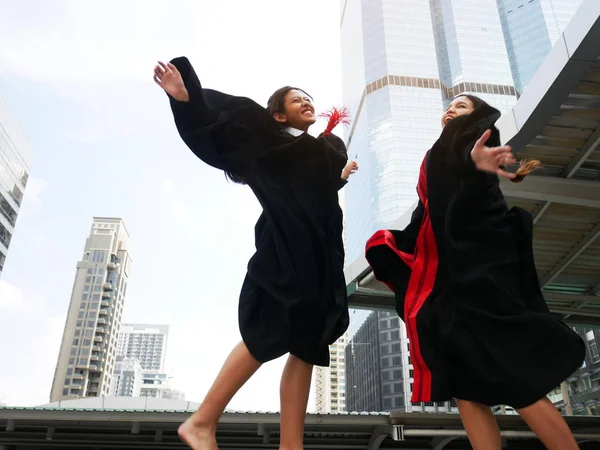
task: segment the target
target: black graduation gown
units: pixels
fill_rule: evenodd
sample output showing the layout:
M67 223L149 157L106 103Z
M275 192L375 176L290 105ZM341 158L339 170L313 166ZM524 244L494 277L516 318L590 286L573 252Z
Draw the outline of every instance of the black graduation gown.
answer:
M454 398L479 402L491 406L501 404L522 408L542 398L582 365L585 353L584 343L576 333L550 313L541 291L533 258L532 237L533 224L531 214L520 208L509 209L500 189L498 176L477 170L469 155L476 140L490 127L493 131L487 146L499 146L499 134L493 125L500 115L498 111L486 105L467 116L460 116L447 124L440 138L427 154L421 167L417 190L419 202L409 225L403 231L381 230L367 242L366 255L377 279L386 282L395 293L397 312L406 324L414 370L413 402L430 401L446 401Z
M255 227L256 252L249 262L239 301L239 324L242 337L250 352L259 362L266 362L289 352L310 364L329 366L329 345L344 333L349 323L346 287L343 271L344 253L342 238L342 213L338 199L338 190L346 183L339 178L347 160L346 150L342 140L333 135L315 138L305 133L298 138L284 132L264 108L248 98L231 96L220 92L203 88L187 58L177 58L171 61L181 73L190 97L187 103L169 99L180 136L195 155L211 166L241 176L254 192L263 209Z

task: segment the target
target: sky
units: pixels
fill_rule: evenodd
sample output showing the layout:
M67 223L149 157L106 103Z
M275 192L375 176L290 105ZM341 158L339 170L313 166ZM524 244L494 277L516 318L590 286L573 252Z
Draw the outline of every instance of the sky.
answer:
M183 390L188 400L200 402L230 350L240 339L237 318L238 297L248 260L254 251L254 225L261 209L248 187L226 183L223 173L202 163L184 145L177 134L166 96L151 78L156 61L188 55L205 87L252 98L263 105L274 90L286 84L301 86L313 96L319 111L341 103L338 0L217 0L172 0L165 2L134 0L0 0L0 93L33 149L34 163L0 283L0 342L4 342L0 371L0 403L25 406L47 404L76 269L94 216L122 217L131 235L132 272L125 302L124 322L170 324L166 366L175 388ZM228 406L236 410L279 411L278 385L284 359L266 364ZM326 125L319 121L311 131L317 134Z

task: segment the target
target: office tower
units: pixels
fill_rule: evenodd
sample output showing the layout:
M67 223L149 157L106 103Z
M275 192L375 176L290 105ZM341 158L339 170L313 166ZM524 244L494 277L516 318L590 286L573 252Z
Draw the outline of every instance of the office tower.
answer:
M581 368L566 380L566 389L557 389L549 396L556 406L560 408L565 414L600 416L600 330L577 328L576 330L585 342L586 348L586 353L585 360ZM568 394L568 397L565 402L565 394Z
M117 350L118 355L130 358L136 358L144 371L163 371L165 359L169 325L140 324L122 324L120 329Z
M75 277L50 397L51 401L81 397L109 396L111 383L117 355L117 341L131 267L131 260L128 249L130 236L122 220L118 218L94 217L90 233L86 241L82 259L77 263Z
M360 326L356 332L348 341L345 352L346 362L346 411L392 411L437 413L458 412L455 401L443 402L411 402L414 378L414 371L410 355L410 345L405 328L396 313L377 311L373 311Z
M316 413L334 413L346 411L345 394L346 390L345 385L346 381L345 374L345 349L347 341L347 335L345 332L335 343L330 346L330 367L317 367L315 373L316 409Z
M33 161L33 152L17 123L11 115L6 104L0 99L0 277L4 267L22 201Z

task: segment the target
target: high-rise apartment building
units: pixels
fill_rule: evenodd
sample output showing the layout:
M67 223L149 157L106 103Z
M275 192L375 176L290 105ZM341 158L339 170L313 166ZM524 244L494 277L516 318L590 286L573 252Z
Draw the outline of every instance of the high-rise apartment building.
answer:
M18 125L10 113L7 106L0 97L0 277L4 267L19 212L33 161L33 153L30 146Z
M109 395L111 381L115 367L117 352L117 341L129 276L131 271L131 258L128 250L130 236L122 220L118 218L94 217L90 235L86 240L83 257L78 263L51 392L50 400L55 401L77 397L89 397Z
M129 358L121 356L117 356L116 360L110 388L109 396L132 397L139 397L142 383L142 369L137 359L133 358Z
M136 358L144 371L163 371L164 367L169 325L141 324L122 324L120 329L117 348L117 354L129 358Z
M346 406L345 395L346 391L345 360L345 349L347 342L347 334L345 333L334 343L330 347L330 367L317 367L315 373L316 412L324 414L342 412L346 410Z
M142 374L142 383L140 391L140 396L175 400L185 400L185 393L181 391L174 389L171 385L169 380L170 378L167 374L155 371L144 371Z

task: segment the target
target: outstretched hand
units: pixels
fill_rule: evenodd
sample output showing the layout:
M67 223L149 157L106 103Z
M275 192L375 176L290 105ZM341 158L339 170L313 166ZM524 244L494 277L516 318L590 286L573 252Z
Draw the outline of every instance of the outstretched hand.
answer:
M349 176L357 171L359 167L357 162L353 160L349 160L346 165L342 171L341 178L345 180L348 180Z
M177 101L185 102L189 102L189 95L184 83L181 75L176 67L170 63L164 64L163 62L159 61L154 70L154 81Z
M511 179L515 178L515 174L505 171L500 167L506 165L515 163L516 161L511 152L511 146L488 147L484 145L491 136L491 130L487 130L476 142L470 154L473 161L478 170L493 173Z

